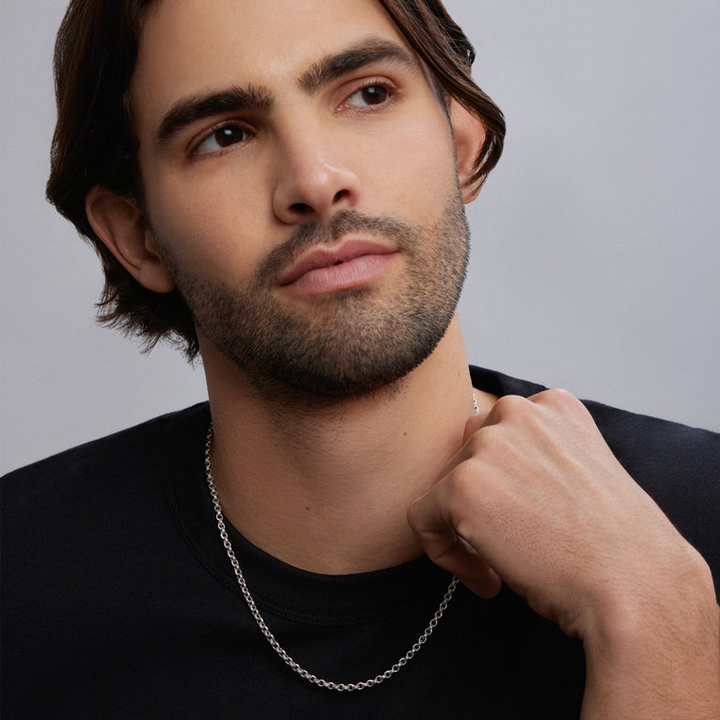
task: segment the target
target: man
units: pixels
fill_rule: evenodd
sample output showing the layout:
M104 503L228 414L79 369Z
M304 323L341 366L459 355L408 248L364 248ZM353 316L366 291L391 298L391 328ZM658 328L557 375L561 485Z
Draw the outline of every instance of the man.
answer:
M58 40L59 115L49 196L101 251L106 275L105 318L148 339L179 337L190 357L201 352L210 402L64 454L6 477L6 706L16 717L369 717L684 717L713 717L720 701L720 625L710 566L717 572L718 437L705 433L578 402L572 396L468 367L455 310L468 257L464 210L499 157L504 126L499 110L469 79L470 48L437 2L284 0L108 2L73 2Z

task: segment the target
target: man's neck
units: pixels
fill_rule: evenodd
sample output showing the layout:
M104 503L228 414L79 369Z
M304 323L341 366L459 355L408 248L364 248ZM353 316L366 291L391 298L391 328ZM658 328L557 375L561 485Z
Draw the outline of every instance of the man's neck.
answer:
M457 317L434 353L393 391L304 412L284 413L260 399L246 384L238 381L238 373L225 359L210 353L203 353L215 430L212 454L213 473L225 515L248 540L286 563L311 571L332 574L363 572L399 564L419 555L421 550L405 519L408 505L432 485L461 446L465 424L473 412L472 389ZM478 393L481 410L488 410L492 398Z

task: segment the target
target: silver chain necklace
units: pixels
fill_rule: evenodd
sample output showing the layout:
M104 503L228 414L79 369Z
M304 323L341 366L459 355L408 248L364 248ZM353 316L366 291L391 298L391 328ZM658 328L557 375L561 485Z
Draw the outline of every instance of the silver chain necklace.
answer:
M251 594L230 541L225 524L221 506L211 471L210 453L213 434L213 426L211 422L207 435L205 446L205 465L206 477L215 513L216 520L221 539L248 607L256 623L272 648L291 669L306 680L322 688L341 692L368 689L390 678L409 662L429 639L448 606L459 580L453 577L438 608L428 625L410 649L390 668L373 678L355 683L337 683L316 676L298 664L279 643L263 618ZM479 414L479 407L473 393L474 413Z

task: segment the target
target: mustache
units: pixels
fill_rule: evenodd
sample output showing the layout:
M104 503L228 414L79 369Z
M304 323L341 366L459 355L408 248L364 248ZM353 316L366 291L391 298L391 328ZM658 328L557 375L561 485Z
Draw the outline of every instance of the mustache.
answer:
M272 249L261 263L256 273L256 279L263 284L273 284L281 272L300 257L304 251L311 247L334 242L347 233L362 231L391 240L401 249L406 249L412 246L415 233L412 225L390 216L369 216L353 210L344 210L337 213L328 225L312 220L301 225L279 245Z

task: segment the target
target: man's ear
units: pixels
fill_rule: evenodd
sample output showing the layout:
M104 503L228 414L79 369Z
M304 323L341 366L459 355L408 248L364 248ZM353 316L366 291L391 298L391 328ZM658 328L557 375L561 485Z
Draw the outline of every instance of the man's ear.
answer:
M95 233L119 261L138 282L148 289L160 293L170 292L174 287L174 282L170 276L158 251L157 246L144 221L143 214L132 200L118 196L102 186L96 185L87 193L85 206L88 219Z
M485 140L485 132L482 122L479 117L466 109L453 98L450 102L450 120L455 144L457 159L457 167L463 202L468 203L475 199L479 193L481 182L469 182L475 170L475 164Z

